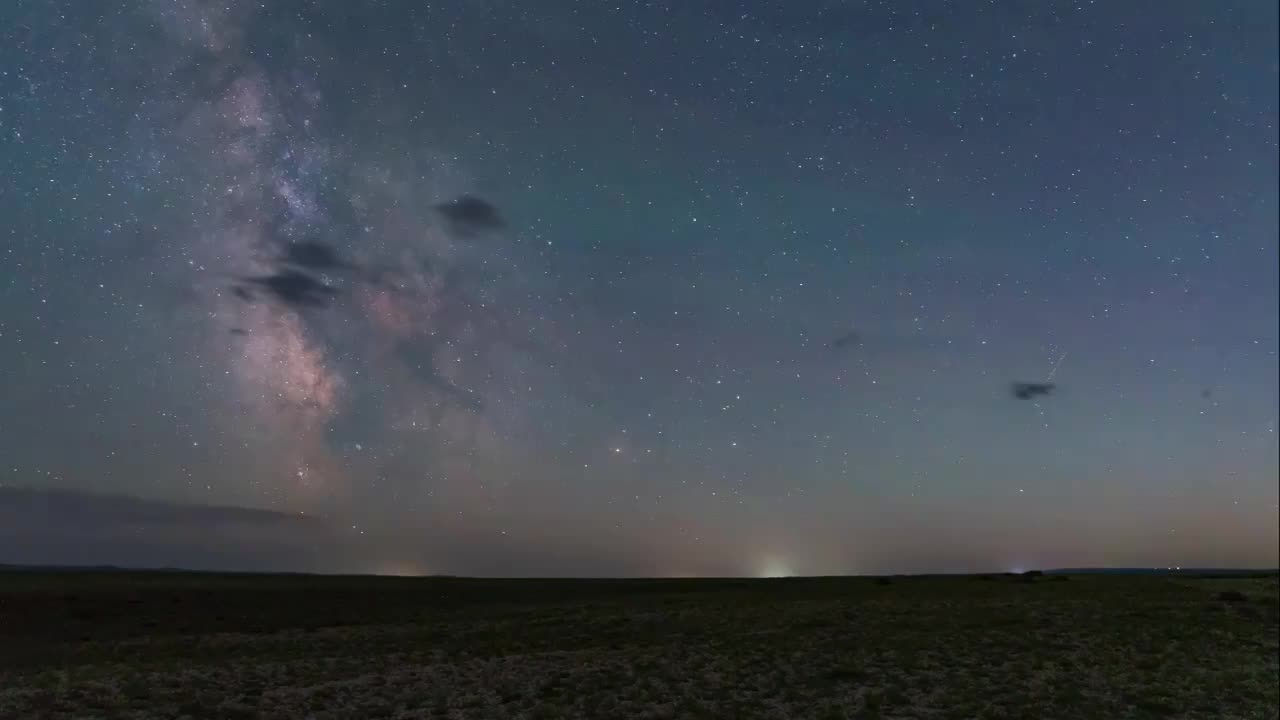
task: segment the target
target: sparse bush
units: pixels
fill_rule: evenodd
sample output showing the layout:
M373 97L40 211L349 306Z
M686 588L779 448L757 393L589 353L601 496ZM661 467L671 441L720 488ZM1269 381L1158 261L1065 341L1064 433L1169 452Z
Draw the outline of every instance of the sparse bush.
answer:
M1248 598L1241 592L1233 590L1225 590L1227 591L1222 591L1217 594L1217 599L1229 603L1236 603L1247 602Z
M886 577L881 577L876 579L876 585L886 586L892 584L891 578Z

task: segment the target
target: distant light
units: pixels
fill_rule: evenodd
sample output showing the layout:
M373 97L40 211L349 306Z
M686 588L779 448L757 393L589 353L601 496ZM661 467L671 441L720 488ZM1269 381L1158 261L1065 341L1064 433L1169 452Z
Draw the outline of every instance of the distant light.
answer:
M784 560L775 557L765 558L761 564L757 576L761 578L776 578L789 577L793 575L793 571Z
M402 562L390 561L380 565L374 569L373 574L382 576L415 577L424 576L429 574L426 569L414 563L408 562Z

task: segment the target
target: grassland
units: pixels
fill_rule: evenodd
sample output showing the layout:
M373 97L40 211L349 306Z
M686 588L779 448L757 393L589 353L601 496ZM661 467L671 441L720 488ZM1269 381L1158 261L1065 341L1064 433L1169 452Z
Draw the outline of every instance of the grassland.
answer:
M0 718L955 718L1277 718L1280 596L1276 577L1223 579L1152 577L952 577L948 578L616 581L535 581L207 575L164 573L13 573L0 573Z

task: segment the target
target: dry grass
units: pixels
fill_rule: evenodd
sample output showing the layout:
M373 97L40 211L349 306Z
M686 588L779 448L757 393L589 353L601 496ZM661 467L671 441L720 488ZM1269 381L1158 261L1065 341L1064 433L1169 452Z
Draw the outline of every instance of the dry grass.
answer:
M989 578L896 578L888 586L868 579L741 581L486 581L435 579L241 577L162 574L56 575L0 574L0 717L29 718L977 718L1276 718L1279 599L1276 578L1205 580L1157 577Z

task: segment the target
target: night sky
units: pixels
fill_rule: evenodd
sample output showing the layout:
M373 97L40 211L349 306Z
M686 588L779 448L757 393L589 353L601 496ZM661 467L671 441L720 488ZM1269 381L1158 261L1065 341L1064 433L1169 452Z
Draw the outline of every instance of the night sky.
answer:
M485 575L763 575L1005 570L1069 566L1276 566L1278 561L1278 10L1275 2L567 2L139 1L7 0L0 17L0 562L63 562Z

